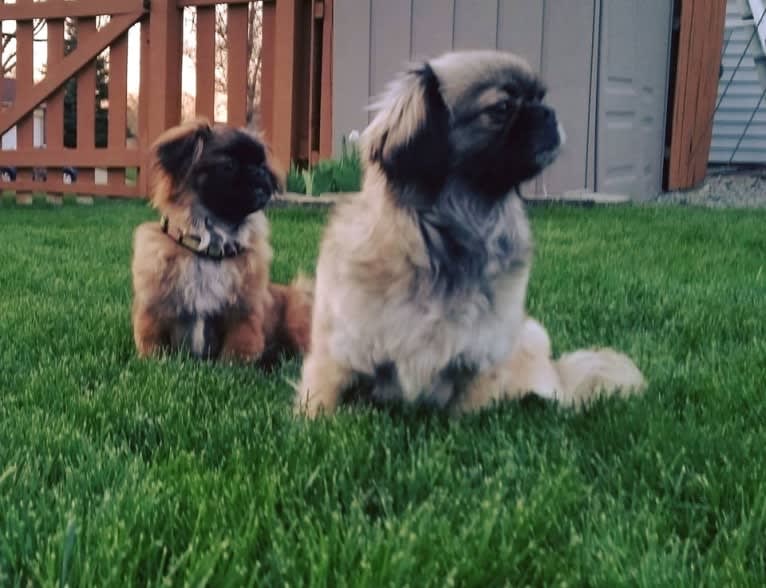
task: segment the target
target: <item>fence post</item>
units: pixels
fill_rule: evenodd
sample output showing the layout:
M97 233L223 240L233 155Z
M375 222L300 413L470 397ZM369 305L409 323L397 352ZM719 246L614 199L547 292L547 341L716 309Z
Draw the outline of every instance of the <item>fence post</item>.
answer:
M244 127L247 121L247 114L252 105L248 103L248 84L250 55L248 53L248 43L249 7L246 3L241 5L229 5L227 20L227 59L228 63L227 86L227 120L229 124L239 127ZM237 72L241 72L238 76Z
M181 111L181 87L183 24L183 13L176 0L152 0L149 18L149 35L143 38L142 49L142 82L149 82L140 90L147 93L141 104L146 110L146 129L141 138L142 162L140 173L140 184L142 196L148 194L148 175L150 171L150 146L163 131L180 123Z
M64 146L64 111L65 89L61 88L47 100L47 105L45 117L45 149L61 152ZM48 55L47 66L49 70L54 68L65 57L65 23L64 19L49 20L47 22L47 49ZM56 203L63 202L63 193L54 194L48 191L49 200ZM56 177L63 177L61 168L55 170ZM47 175L51 176L49 168Z
M682 0L681 5L681 19L678 46L677 64L672 109L670 113L671 137L666 186L668 190L686 190L697 186L705 179L712 137L713 119L717 97L718 80L725 25L726 0Z
M271 115L271 144L275 158L283 169L288 169L293 155L295 132L294 107L295 81L295 51L297 27L297 0L278 0L275 7L274 20L273 96Z
M258 117L260 130L273 149L273 133L274 83L275 22L276 9L274 0L264 0L262 7L263 12L262 21L262 52L261 94Z
M324 7L321 71L320 125L319 152L319 158L330 158L332 154L333 141L332 132L332 101L333 73L332 69L333 57L334 0L324 0Z
M76 109L77 149L83 152L93 153L96 149L95 134L95 99L97 84L97 56L84 68L77 74L77 105ZM97 32L96 18L77 18L77 35L78 43L84 44L86 40ZM96 176L95 168L90 167L78 170L78 181L90 184L95 184ZM78 192L78 196L86 202L90 199L91 195Z
M34 71L33 58L33 21L29 20L17 21L17 30L16 51L17 55L16 64L17 96L32 88ZM17 125L17 149L22 150L32 149L34 145L34 110L19 121ZM17 203L26 205L32 204L33 193L29 191L17 190L16 195ZM33 178L33 169L19 167L17 174L17 180L27 180ZM21 3L31 3L33 0L21 0Z
M108 95L109 99L108 106L108 131L107 148L123 151L126 149L127 121L127 94L128 56L128 35L126 34L117 39L110 48L109 80ZM107 172L108 176L108 184L116 186L124 186L126 178L125 168L109 168Z

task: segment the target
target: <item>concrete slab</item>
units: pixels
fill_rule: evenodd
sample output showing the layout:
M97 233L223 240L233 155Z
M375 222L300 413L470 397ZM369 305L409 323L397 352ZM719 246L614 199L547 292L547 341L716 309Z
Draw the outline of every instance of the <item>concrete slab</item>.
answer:
M572 190L562 194L536 195L525 195L525 199L531 204L565 204L591 206L596 205L617 205L630 203L631 199L627 195L603 193L584 190ZM356 196L357 192L348 192L344 193L329 193L315 196L293 193L286 193L277 195L270 201L270 206L281 207L292 205L311 206L328 206Z
M572 190L567 191L562 194L534 195L524 196L528 201L536 203L559 203L570 204L593 205L612 205L627 204L631 202L630 196L622 194L614 194L597 192L586 190Z

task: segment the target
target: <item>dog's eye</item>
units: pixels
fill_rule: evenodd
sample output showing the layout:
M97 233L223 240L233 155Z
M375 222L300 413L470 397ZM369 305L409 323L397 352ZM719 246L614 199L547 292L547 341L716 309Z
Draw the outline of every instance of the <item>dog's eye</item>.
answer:
M234 172L236 167L233 161L229 160L221 161L220 168L223 173L230 174Z
M493 116L500 117L504 117L508 115L515 109L516 105L516 100L512 98L508 98L495 103L491 106L489 110Z

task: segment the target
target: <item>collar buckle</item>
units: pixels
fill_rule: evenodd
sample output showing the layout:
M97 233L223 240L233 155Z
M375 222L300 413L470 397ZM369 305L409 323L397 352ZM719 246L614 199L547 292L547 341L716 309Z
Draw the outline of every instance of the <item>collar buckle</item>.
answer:
M209 258L216 261L220 261L226 258L232 258L236 256L245 249L236 243L228 249L217 242L211 243L204 248L199 248L203 241L201 237L191 234L186 234L182 229L178 229L174 232L171 228L169 223L169 219L166 215L162 215L160 219L160 225L162 232L166 234L178 244L201 256Z

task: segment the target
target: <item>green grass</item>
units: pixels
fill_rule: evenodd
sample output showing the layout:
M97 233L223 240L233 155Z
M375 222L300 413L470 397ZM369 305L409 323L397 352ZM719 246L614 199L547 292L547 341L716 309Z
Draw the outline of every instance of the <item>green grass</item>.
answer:
M550 330L557 351L595 343L614 345L633 355L652 383L645 397L603 401L575 414L535 400L514 403L457 421L433 414L348 407L332 420L308 423L291 418L288 379L298 377L298 362L287 362L272 376L251 368L197 364L181 357L139 362L134 356L129 316L131 232L137 223L154 215L142 203L98 202L92 207L18 207L5 200L0 208L3 243L0 280L0 586L92 586L159 585L264 586L763 586L766 582L766 404L764 382L766 371L766 213L662 208L536 208L532 212L537 248L528 306ZM275 249L274 278L285 281L301 269L311 271L324 216L312 210L270 211Z

